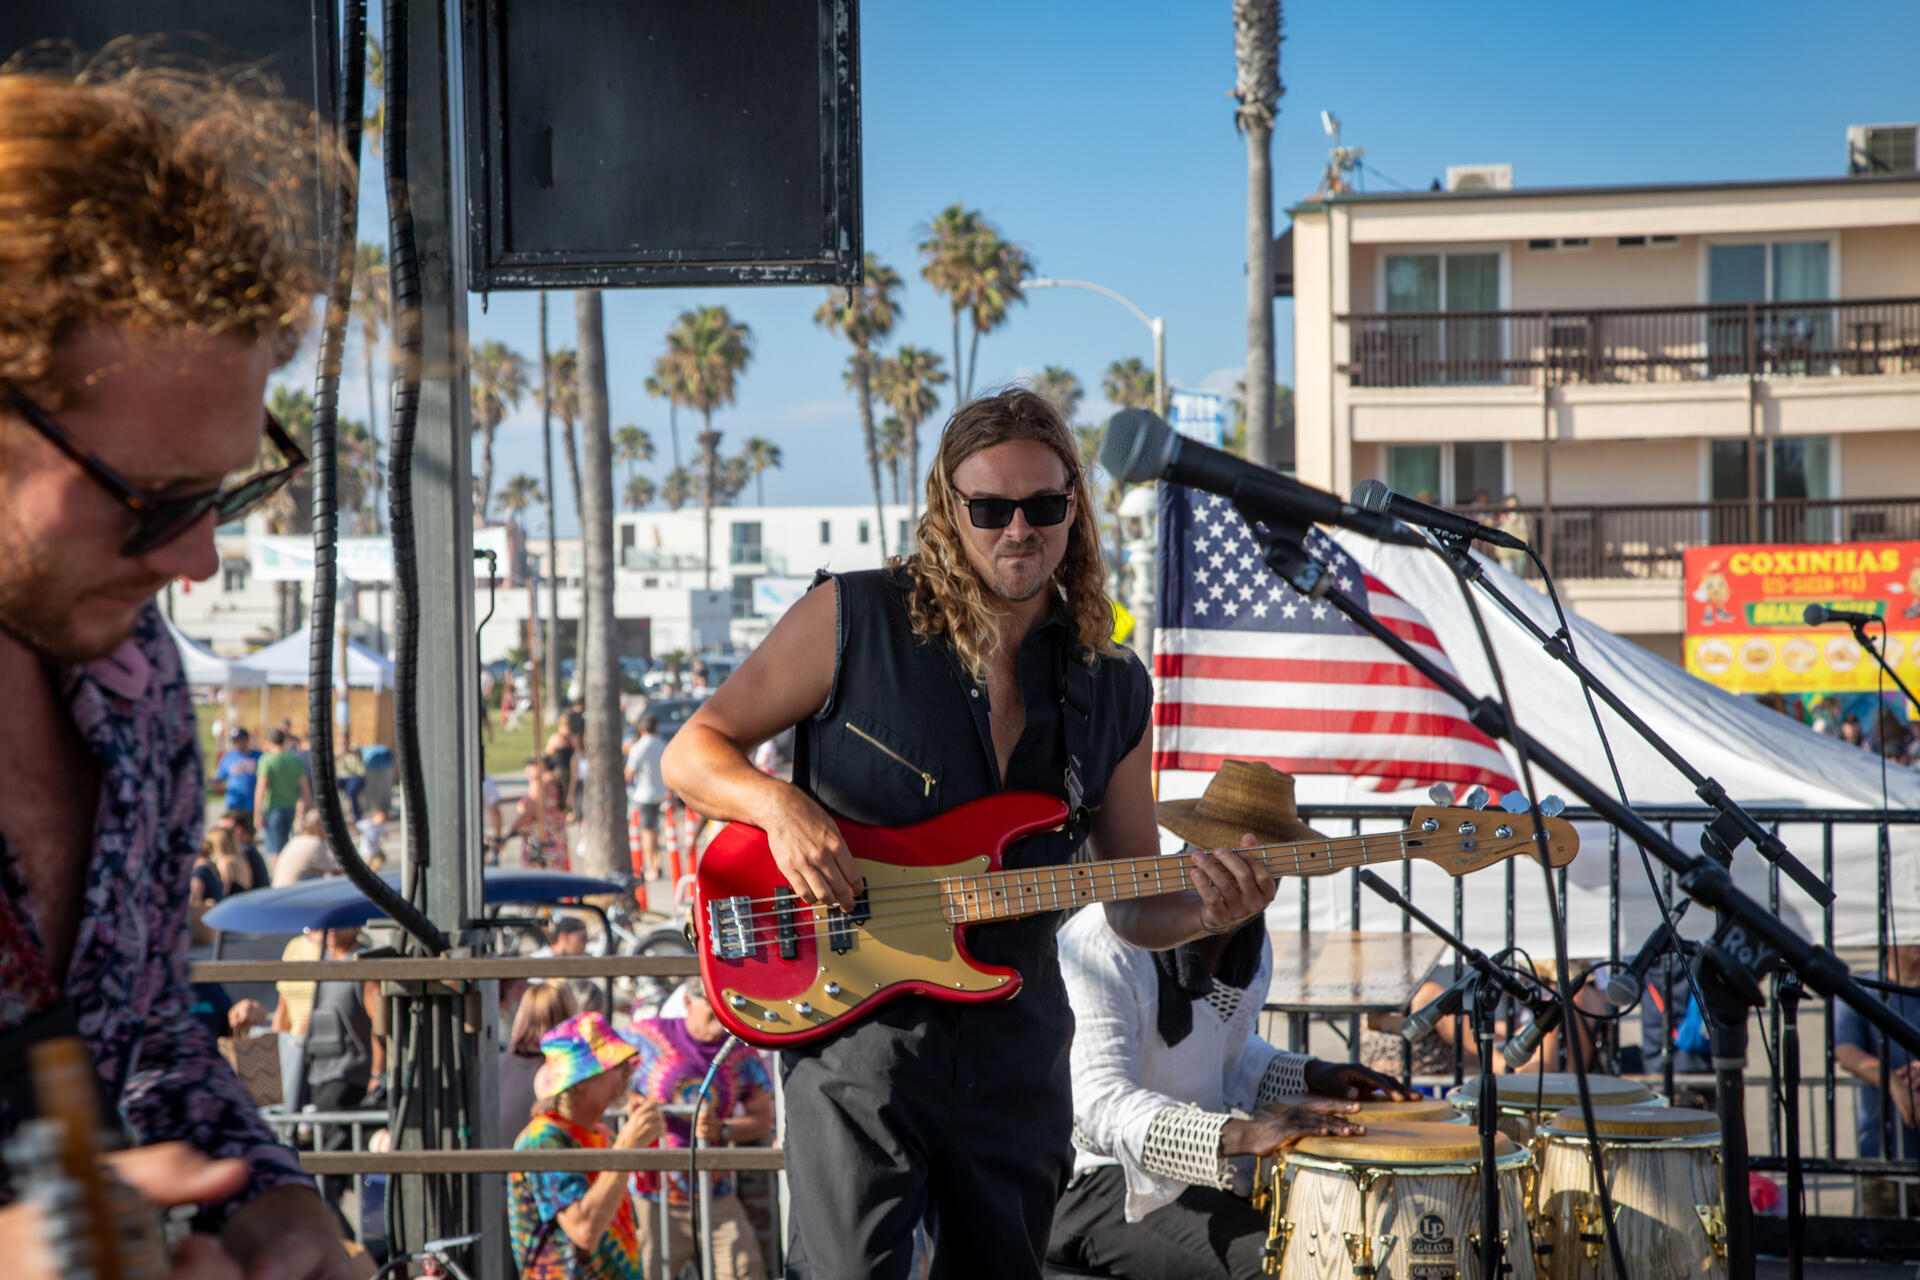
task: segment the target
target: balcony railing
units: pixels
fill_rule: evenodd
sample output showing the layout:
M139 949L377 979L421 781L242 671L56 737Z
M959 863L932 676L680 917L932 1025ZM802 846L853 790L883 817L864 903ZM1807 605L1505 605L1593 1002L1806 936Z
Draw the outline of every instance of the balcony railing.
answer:
M1750 504L1743 500L1671 505L1583 505L1503 509L1463 507L1457 509L1485 523L1501 526L1531 542L1543 555L1555 577L1631 579L1679 579L1682 575L1682 554L1688 547L1735 543L1827 543L1920 539L1920 498L1885 499L1771 500Z
M1741 303L1680 307L1376 313L1340 315L1350 334L1350 361L1340 368L1356 387L1492 386L1696 382L1722 378L1843 377L1920 372L1920 297L1821 302Z

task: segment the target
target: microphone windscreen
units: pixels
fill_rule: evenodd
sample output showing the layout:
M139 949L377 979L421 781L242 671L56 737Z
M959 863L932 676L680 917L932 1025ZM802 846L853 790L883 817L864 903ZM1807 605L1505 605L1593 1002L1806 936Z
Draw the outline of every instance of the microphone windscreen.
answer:
M1164 437L1172 430L1165 422L1146 409L1126 409L1116 413L1109 419L1099 456L1099 464L1117 482L1124 485L1151 481L1159 478L1155 465L1164 451Z
M1350 497L1351 505L1366 510L1382 514L1387 513L1392 491L1386 484L1376 479L1370 479L1361 482L1354 487Z
M1803 617L1805 624L1812 626L1821 626L1827 621L1827 610L1825 606L1816 603L1805 606Z

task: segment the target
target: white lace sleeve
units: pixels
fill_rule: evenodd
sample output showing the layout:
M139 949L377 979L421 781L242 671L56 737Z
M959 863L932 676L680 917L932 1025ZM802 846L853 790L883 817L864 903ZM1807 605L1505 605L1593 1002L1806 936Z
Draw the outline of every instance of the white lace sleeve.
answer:
M1141 1159L1142 1166L1151 1172L1192 1184L1220 1188L1230 1186L1230 1170L1221 1153L1223 1129L1229 1118L1226 1114L1204 1111L1195 1105L1164 1107L1151 1119L1146 1133Z
M1313 1059L1307 1056L1280 1051L1268 1062L1256 1088L1256 1102L1263 1104L1284 1096L1308 1093L1305 1078L1306 1067Z

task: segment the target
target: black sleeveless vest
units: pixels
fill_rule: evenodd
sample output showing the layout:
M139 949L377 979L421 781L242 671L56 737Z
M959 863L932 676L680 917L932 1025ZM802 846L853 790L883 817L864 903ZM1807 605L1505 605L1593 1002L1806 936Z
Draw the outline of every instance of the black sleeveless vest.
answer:
M1062 609L1035 628L1022 645L1016 666L1028 723L1002 780L992 742L987 689L973 680L948 642L915 637L907 614L908 579L890 569L835 575L837 621L835 678L826 704L797 728L794 780L831 812L860 822L888 827L919 822L973 799L1005 789L1045 791L1068 801L1076 816L1063 831L1035 835L1008 848L1006 866L1026 867L1064 863L1080 847L1119 761L1142 739L1150 714L1150 688L1143 666L1130 653L1098 657L1092 669L1073 655L1071 623ZM973 927L968 944L980 960L1026 969L1033 959L1050 954L1054 913Z

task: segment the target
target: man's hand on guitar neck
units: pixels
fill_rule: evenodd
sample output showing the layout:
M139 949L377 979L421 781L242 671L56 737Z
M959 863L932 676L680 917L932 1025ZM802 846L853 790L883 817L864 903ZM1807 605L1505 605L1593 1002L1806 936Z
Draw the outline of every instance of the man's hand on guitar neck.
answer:
M1215 935L1233 931L1252 918L1261 914L1276 895L1277 885L1264 863L1257 858L1249 860L1235 850L1194 850L1188 856L1195 866L1187 873L1199 899L1198 924L1204 934ZM1241 836L1241 849L1257 846L1258 839L1250 833Z

